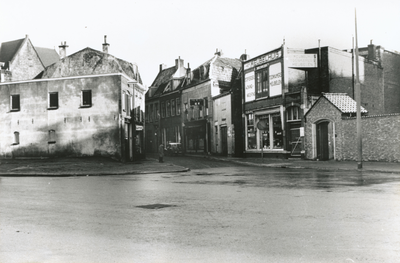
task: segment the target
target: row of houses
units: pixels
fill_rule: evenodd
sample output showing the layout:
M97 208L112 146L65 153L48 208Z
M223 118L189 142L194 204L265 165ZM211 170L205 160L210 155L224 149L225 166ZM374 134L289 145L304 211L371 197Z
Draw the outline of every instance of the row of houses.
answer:
M293 49L284 45L252 58L245 54L238 59L223 57L218 51L203 64L192 70L189 65L185 68L182 58L176 59L174 67L165 68L162 64L157 76L146 94L146 152L156 152L158 144L181 143L184 152L244 157L265 157L282 158L299 157L322 160L334 159L339 160L356 159L354 130L341 131L339 121L332 116L339 114L341 120L347 118L349 123L356 113L354 83L354 50L340 50L330 47L319 47L308 49ZM368 47L359 49L359 58L362 94L361 103L363 116L379 118L393 116L385 119L392 130L375 129L376 133L363 138L372 149L363 157L368 160L380 160L399 161L400 140L397 134L399 129L400 97L400 54L371 43ZM379 141L384 141L387 147L376 147ZM324 101L328 102L325 106L330 110L320 109ZM324 112L324 115L314 118L317 112ZM342 145L338 142L347 141L347 145Z
M148 88L143 85L137 65L110 55L106 36L101 51L87 48L67 56L67 43L62 41L58 55L55 50L34 47L27 36L23 39L2 43L0 50L0 157L105 156L124 161L133 161L145 158L146 153L157 152L160 144L181 143L184 153L192 153L244 157L266 157L279 158L302 157L308 159L326 160L330 159L345 160L355 159L355 133L354 50L341 50L330 47L318 47L307 49L293 49L284 45L251 58L246 53L237 58L227 58L218 50L202 64L192 69L179 56L171 68L161 64L157 76ZM366 160L400 161L400 140L398 133L400 126L400 54L370 43L367 47L359 49L363 121Z

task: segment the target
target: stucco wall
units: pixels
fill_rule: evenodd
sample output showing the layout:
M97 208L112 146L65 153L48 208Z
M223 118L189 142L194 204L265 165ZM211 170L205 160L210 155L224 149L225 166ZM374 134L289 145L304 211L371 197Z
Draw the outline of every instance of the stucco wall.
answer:
M20 83L13 83L0 85L0 119L1 123L0 138L0 157L37 156L84 156L99 155L120 157L121 149L120 119L119 110L121 87L121 74L111 76L87 77L45 80ZM81 90L92 90L92 106L86 108L81 106ZM21 111L10 112L10 94L20 94ZM48 109L48 92L58 92L59 109ZM12 146L14 139L14 132L20 132L20 143ZM49 143L49 130L55 130L55 143Z
M44 67L32 45L30 41L26 39L20 49L15 56L13 60L10 65L10 69L12 73L12 81L16 81L33 79L35 77L42 71L44 70Z
M227 127L227 149L229 157L235 153L234 125L232 123L231 107L232 109L231 100L231 96L229 93L228 95L218 98L213 101L214 108L213 115L213 119L214 123L211 127L212 131L211 136L212 136L211 151L212 153L221 154L222 152L221 129L222 125ZM218 129L218 133L216 133L216 128Z

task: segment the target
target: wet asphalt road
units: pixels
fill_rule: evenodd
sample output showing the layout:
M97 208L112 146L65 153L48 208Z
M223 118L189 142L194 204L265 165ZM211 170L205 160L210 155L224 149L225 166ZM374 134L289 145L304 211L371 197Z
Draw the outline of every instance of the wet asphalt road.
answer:
M88 177L38 178L26 177L18 178L0 177L0 262L398 262L400 258L400 179L398 175L347 171L335 172L307 170L256 168L187 157L167 160L171 162L185 162L192 170L186 173Z

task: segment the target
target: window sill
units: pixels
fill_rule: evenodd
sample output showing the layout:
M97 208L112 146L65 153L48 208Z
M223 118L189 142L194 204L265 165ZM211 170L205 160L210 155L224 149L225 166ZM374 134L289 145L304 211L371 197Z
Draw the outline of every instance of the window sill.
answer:
M20 144L18 143L12 143L11 145L13 146L18 145Z
M57 107L48 107L47 110L57 110L59 108Z
M20 109L11 109L10 112L16 112L20 111Z
M88 108L92 107L92 105L82 105L78 108Z
M57 142L55 141L48 141L48 144L55 144Z

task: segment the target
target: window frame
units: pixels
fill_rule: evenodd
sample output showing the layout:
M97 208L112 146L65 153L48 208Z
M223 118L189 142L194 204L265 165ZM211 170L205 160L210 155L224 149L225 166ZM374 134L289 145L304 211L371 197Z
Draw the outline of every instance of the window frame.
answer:
M55 144L56 142L56 135L55 130L52 129L48 131L48 144Z
M18 131L14 131L14 143L13 141L12 145L19 145L20 143L20 133Z
M11 94L10 97L10 111L12 112L16 112L21 110L21 107L20 94ZM18 107L14 107L14 104L17 104ZM16 102L15 100L17 97L18 101Z
M92 107L93 103L92 96L92 90L82 90L81 93L81 106L79 107L83 108L87 108ZM85 94L89 94L90 96L90 101L89 103L85 103Z
M49 92L48 95L48 110L52 110L60 108L59 107L59 99L58 92ZM52 95L56 95L56 106L52 105ZM54 101L54 98L53 99Z

